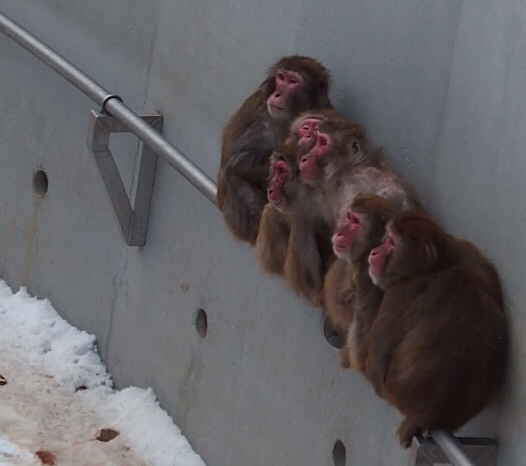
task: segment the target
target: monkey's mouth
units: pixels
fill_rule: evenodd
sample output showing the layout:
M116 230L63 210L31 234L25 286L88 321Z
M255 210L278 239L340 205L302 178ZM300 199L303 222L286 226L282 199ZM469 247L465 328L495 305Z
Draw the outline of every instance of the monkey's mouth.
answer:
M282 112L286 109L283 107L281 107L271 103L269 103L269 105L272 109L278 111L278 112Z
M333 250L336 255L340 257L347 254L348 247L346 245L336 244L338 243L333 243Z
M267 109L270 115L275 118L286 118L288 114L287 110L285 107L281 107L269 102L267 104Z

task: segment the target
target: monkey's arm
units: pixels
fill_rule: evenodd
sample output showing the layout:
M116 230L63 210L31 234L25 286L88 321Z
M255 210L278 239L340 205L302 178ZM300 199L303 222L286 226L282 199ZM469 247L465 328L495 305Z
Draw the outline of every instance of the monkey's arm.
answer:
M377 308L369 309L365 309L358 305L354 315L353 324L352 345L350 345L351 350L351 354L350 358L355 369L365 373L369 354L369 332L377 314Z
M384 311L381 307L377 318L372 325L369 334L368 355L366 363L366 376L372 384L376 392L379 396L384 397L384 385L385 379L391 360L394 348L399 344L402 338L402 334L398 332L394 314L391 309L387 309L388 312L381 312Z
M322 298L322 267L320 255L317 245L316 239L312 229L301 221L296 219L291 226L287 255L285 263L285 276L290 286L298 292L304 294L313 305L320 306Z
M255 248L256 259L265 272L276 274L283 274L283 270L285 259L287 252L287 248L290 231L290 227L285 216L271 205L267 204L264 208L261 218Z
M269 171L269 164L270 150L252 149L245 149L238 152L233 152L230 157L226 169L227 170L245 180L250 182L263 185L266 181Z
M273 149L274 141L272 135L267 129L265 117L257 117L248 123L243 127L233 133L233 137L229 138L229 143L225 144L224 149L227 161L225 170L236 175L244 180L255 183L264 183L269 173L270 156Z

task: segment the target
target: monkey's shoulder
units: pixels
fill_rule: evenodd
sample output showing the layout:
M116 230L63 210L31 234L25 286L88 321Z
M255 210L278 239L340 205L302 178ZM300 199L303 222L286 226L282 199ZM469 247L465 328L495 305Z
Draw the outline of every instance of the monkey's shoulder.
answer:
M224 129L224 137L231 135L234 136L245 128L258 122L262 116L269 117L265 96L262 90L258 89L246 99L234 114L229 119Z

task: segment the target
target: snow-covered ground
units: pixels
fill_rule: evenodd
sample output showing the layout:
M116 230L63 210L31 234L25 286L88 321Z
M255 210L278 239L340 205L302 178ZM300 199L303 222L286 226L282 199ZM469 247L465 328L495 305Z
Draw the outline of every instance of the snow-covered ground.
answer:
M95 346L95 337L73 327L58 315L48 300L40 300L29 296L24 287L14 295L4 281L0 280L0 465L28 465L55 464L59 466L144 465L173 466L206 466L201 458L196 454L167 413L160 408L151 389L129 388L119 391L113 390L111 378L101 361ZM97 439L104 428L118 433L117 437L105 442Z

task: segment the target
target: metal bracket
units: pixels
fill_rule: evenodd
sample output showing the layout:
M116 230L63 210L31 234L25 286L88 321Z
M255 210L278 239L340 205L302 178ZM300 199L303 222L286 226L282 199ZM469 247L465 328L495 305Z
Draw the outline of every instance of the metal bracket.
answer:
M87 144L94 157L112 204L114 213L120 226L122 237L128 246L143 246L146 240L152 193L157 162L157 154L147 145L143 144L138 169L135 196L132 206L113 156L109 148L109 141L111 133L123 133L130 132L128 128L110 115L98 113L92 110L90 115ZM139 113L140 117L160 133L162 129L163 117L156 113Z
M440 446L430 437L414 436L412 444L409 465L414 466L454 465L458 463L453 463L448 458ZM473 461L477 466L497 466L498 447L495 441L490 438L478 438L459 437L456 438L465 452Z

